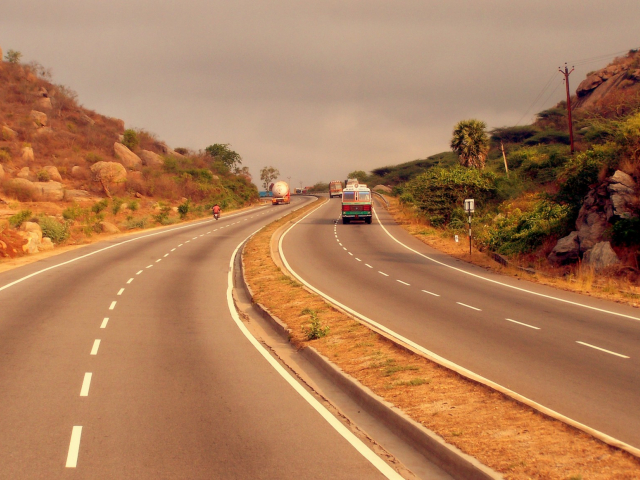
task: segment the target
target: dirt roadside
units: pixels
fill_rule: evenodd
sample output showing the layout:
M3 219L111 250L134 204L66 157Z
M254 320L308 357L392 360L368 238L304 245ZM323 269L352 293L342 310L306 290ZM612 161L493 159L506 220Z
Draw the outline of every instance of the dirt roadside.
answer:
M612 479L640 479L640 459L605 444L581 431L548 417L485 386L469 380L439 365L396 345L352 318L340 312L287 276L277 267L270 255L271 236L279 227L318 206L312 204L269 225L253 237L245 248L244 260L245 278L255 293L254 300L264 305L292 329L291 342L299 348L311 344L344 371L450 443L511 479ZM312 340L307 339L311 331L322 332L327 326L326 336Z

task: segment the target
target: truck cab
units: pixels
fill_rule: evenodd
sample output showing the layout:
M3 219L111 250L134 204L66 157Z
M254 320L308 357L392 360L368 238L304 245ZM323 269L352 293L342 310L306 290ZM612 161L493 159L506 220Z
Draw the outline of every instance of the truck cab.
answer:
M347 224L354 220L361 220L368 224L372 223L372 195L370 190L365 184L351 183L343 189L342 196L342 220L343 224Z

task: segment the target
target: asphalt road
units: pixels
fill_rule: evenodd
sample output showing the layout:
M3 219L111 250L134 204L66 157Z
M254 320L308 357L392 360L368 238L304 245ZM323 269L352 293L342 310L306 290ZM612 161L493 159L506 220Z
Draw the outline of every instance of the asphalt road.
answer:
M291 268L311 285L351 308L425 348L453 362L560 413L636 447L640 447L640 310L618 304L494 274L431 249L396 225L384 209L376 208L377 216L371 225L334 223L340 216L340 199L335 198L297 224L283 239L283 251ZM380 221L393 237L425 256L418 255L399 244L381 226Z
M383 478L382 474L279 374L241 331L231 315L226 298L230 256L238 244L252 232L308 199L296 199L291 206L268 207L230 216L102 242L56 256L0 274L0 478L23 479L88 478L94 479L223 478Z

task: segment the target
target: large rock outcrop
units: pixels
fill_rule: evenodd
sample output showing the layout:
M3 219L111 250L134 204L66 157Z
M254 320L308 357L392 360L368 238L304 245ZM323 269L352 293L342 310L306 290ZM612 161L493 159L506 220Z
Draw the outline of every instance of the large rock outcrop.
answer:
M48 118L46 114L42 112L34 110L33 109L30 113L30 117L33 121L35 127L38 128L42 127L46 127L48 123Z
M46 166L42 168L44 169L42 170L46 171L49 176L50 180L58 182L62 182L62 178L58 170L55 166Z
M64 186L62 183L54 181L49 181L47 182L35 182L33 183L43 200L48 201L59 201L63 200L64 196Z
M548 257L548 260L552 263L559 265L574 263L580 259L580 244L578 240L578 232L574 231L567 236L560 239Z
M127 172L124 166L117 162L111 162L99 161L91 166L91 171L93 175L93 179L97 181L101 181L107 184L116 184L125 182L127 178Z
M597 272L601 271L606 268L621 263L617 255L612 248L609 241L603 241L605 242L600 242L594 245L592 249L588 250L583 257L583 263L593 268Z
M114 150L116 158L120 159L125 167L134 170L140 170L142 166L142 162L141 158L124 145L118 142L114 142Z
M164 161L161 156L151 151L145 150L140 151L140 157L142 161L145 166L154 167L160 167L164 165Z

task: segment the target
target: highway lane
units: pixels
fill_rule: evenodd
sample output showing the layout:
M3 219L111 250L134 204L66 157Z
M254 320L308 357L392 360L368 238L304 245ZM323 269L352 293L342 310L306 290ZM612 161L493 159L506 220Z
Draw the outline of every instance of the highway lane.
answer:
M296 225L283 239L283 251L292 269L312 285L349 307L443 357L573 419L640 448L640 310L491 273L433 250L398 227L383 208L375 209L381 222L394 237L430 259L406 249L391 238L374 218L373 225L333 223L340 217L340 201L335 199Z
M241 332L231 315L226 298L230 256L239 243L253 231L307 200L298 199L289 207L266 207L227 217L102 242L0 274L0 478L364 478L383 478L382 474L320 415L266 360ZM23 277L54 267L22 281Z

